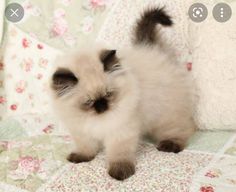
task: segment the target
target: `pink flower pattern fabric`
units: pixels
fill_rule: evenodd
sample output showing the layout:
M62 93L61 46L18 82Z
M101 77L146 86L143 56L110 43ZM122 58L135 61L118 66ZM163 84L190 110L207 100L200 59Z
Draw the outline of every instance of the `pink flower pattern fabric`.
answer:
M45 8L40 3L36 3L33 1L26 0L21 3L25 10L25 16L18 26L10 25L7 33L9 34L6 45L4 59L0 64L0 71L4 72L5 80L5 90L0 94L1 116L2 118L11 116L29 114L44 114L49 112L49 101L47 96L49 72L52 67L54 58L60 53L59 49L54 49L54 48L37 39L47 39L51 42L55 42L55 45L59 45L59 42L63 42L63 48L73 47L78 46L78 40L81 46L83 44L82 40L86 42L86 38L90 38L93 34L95 38L100 26L95 24L96 20L102 23L108 10L113 4L115 0L88 0L77 2L70 0L58 0L58 4L53 4L52 2L48 2L53 8L52 13L45 26L45 30L35 31L34 25L40 26L39 17L43 17L47 15ZM71 13L70 9L75 6L79 6L78 13L76 10L76 17L72 18L77 22L72 23ZM42 37L39 31L46 31L48 36L49 37ZM21 31L20 27L24 25L24 29L29 29L29 33ZM47 133L51 130L45 130L43 132ZM0 86L4 82L0 80ZM7 67L3 69L6 63Z
M6 78L5 86L6 88L6 95L7 101L2 95L2 103L6 102L7 106L7 116L16 115L21 115L35 113L44 114L50 112L49 105L49 100L47 90L49 79L50 70L53 66L53 60L60 52L38 41L26 34L22 32L14 26L12 24L9 28L9 34L12 34L9 39L8 48L7 46L5 56L4 58ZM21 50L22 54L15 54L19 50Z
M66 156L68 152L68 148L72 147L72 138L68 135L49 135L47 134L17 141L0 141L0 175L3 180L4 184L0 183L0 191L6 191L4 187L11 186L17 187L14 192L18 192L22 190L39 192L50 191L50 192L63 191L67 192L74 191L97 191L112 192L118 189L126 191L155 191L159 192L163 191L174 192L235 192L236 182L236 166L235 162L236 156L234 152L236 148L236 135L230 136L219 147L215 152L211 151L206 143L211 143L215 137L205 137L203 132L197 140L203 137L210 139L204 142L194 142L184 151L179 154L165 153L157 151L154 145L146 142L140 143L138 150L136 174L125 182L117 182L108 176L104 160L104 153L100 153L93 161L76 165L70 163L66 161ZM44 128L46 133L54 128L54 125L50 124ZM37 117L33 117L39 122L45 120ZM219 138L223 139L224 136L220 132ZM196 150L199 146L202 150Z
M224 192L222 191L230 192L234 192L236 188L236 153L233 152L236 150L236 135L233 135L231 138L225 145L221 151L217 154L212 162L204 169L200 172L196 173L193 180L192 185L190 192L194 192L199 190L199 192Z
M25 156L27 157L22 157L18 160L17 164L18 162L18 169L19 169L24 172L33 173L37 172L40 168L41 161L30 156Z
M65 35L68 30L68 24L65 18L65 11L62 9L58 9L54 11L53 25L51 31L53 37L63 37L63 35Z
M62 49L66 49L72 47L78 47L82 46L84 42L86 43L87 39L85 38L95 39L102 25L105 20L107 15L115 2L115 0L84 0L82 1L66 0L48 1L47 4L50 9L43 5L44 3L37 2L33 0L23 0L21 3L25 10L25 14L24 18L18 25L18 27L30 34L36 38L40 39L54 47ZM30 46L30 42L26 38L22 42L25 48L27 48Z

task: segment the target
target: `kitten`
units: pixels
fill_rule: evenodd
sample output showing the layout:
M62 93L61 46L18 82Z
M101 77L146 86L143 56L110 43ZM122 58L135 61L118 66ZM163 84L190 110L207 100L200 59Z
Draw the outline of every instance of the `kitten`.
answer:
M135 173L135 154L140 136L147 134L151 135L155 140L157 145L157 149L161 151L178 153L183 150L189 137L194 133L195 125L192 116L193 112L192 103L192 93L189 80L184 69L172 62L167 54L163 53L159 47L152 48L145 45L151 45L157 42L155 31L156 24L171 25L172 23L169 17L163 9L158 9L147 10L137 23L135 28L134 49L111 50L93 46L87 49L61 56L56 60L56 68L51 79L51 85L52 99L55 112L69 130L75 142L76 146L74 150L68 157L69 161L75 163L86 162L92 160L101 148L104 146L108 164L108 172L110 176L118 180L123 180L129 177Z

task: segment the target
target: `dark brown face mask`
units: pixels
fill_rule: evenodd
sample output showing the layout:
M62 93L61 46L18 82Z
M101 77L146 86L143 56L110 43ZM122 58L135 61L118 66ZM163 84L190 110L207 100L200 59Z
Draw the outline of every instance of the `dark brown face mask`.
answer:
M105 94L101 95L99 95L96 99L92 100L93 99L88 99L86 102L82 104L81 109L85 111L94 111L98 114L104 113L105 112L109 110L110 108L111 103L113 103L116 98L117 94L115 91L107 91Z

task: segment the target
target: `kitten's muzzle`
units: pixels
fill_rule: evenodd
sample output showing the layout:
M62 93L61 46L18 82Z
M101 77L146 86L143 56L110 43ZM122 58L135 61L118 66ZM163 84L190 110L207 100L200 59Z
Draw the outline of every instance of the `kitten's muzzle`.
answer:
M106 98L102 97L100 98L99 98L96 100L95 101L93 105L93 107L98 114L100 114L108 110L109 106L108 101Z

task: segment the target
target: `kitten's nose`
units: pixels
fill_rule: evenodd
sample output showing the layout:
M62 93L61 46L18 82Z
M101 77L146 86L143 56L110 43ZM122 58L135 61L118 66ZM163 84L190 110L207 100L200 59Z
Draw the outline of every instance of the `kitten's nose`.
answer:
M95 101L93 106L97 113L99 114L105 112L108 108L108 103L107 99L103 98L100 98Z

